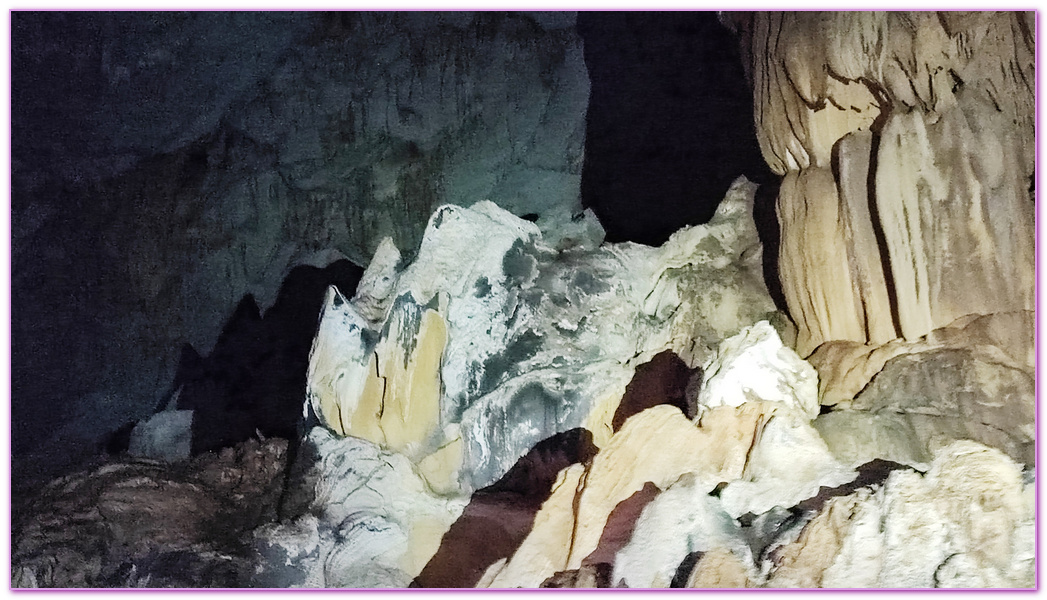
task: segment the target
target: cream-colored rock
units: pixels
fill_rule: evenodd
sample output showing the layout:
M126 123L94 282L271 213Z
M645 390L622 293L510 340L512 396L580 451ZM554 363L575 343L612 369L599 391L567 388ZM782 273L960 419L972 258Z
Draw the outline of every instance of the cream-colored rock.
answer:
M739 406L750 401L778 402L795 409L812 420L820 412L817 398L818 376L815 370L792 350L783 345L776 332L767 321L761 321L721 342L714 357L705 364L702 386L697 399L699 415L709 408L720 406Z
M927 460L934 450L958 439L972 439L1003 450L1020 463L1032 464L1035 390L1033 314L1030 310L980 316L971 314L912 342L897 339L882 345L865 345L849 342L824 343L809 359L820 373L821 403L849 409L820 417L818 427L839 457L849 464L879 456L912 465Z
M507 558L501 558L486 569L485 572L477 582L476 588L483 589L493 587L491 584L493 583L494 579L504 568L508 560Z
M386 237L380 242L357 287L354 307L359 315L369 324L376 325L383 321L391 303L399 278L397 269L400 265L402 257L392 238Z
M409 456L420 458L429 449L429 440L438 425L441 393L440 364L447 337L446 323L437 310L418 305L410 295L400 296L389 311L390 318L379 339L370 350L362 333L368 324L354 307L333 287L328 293L327 301L313 347L309 370L311 404L331 429L340 434L360 437Z
M751 36L751 56L758 135L766 162L780 174L813 166L828 167L832 147L844 134L869 129L880 114L897 108L941 111L953 106L966 87L994 96L1005 119L1019 118L1019 130L1031 122L1033 52L1032 13L872 12L838 12L762 12L736 18Z
M754 582L756 578L750 563L728 550L720 548L709 551L702 556L692 571L687 581L686 588L746 588L755 587Z
M574 465L562 472L552 494L539 511L532 530L515 554L492 580L489 587L536 587L556 572L579 568L583 559L595 549L610 512L649 481L664 489L687 473L693 473L697 481L712 488L717 482L738 479L743 472L748 450L763 425L776 409L773 403L750 402L740 407L721 407L708 410L696 427L675 407L660 405L632 416L588 466Z
M1024 484L1019 467L1002 452L971 441L959 441L938 451L926 476L906 469L892 472L883 486L831 500L816 518L807 524L797 540L774 550L780 561L768 578L768 586L869 587L1029 587L1035 584L1034 542L1029 530L1035 515L1031 484Z
M853 480L857 476L850 466L840 463L808 420L808 416L787 407L776 412L764 425L746 458L746 464L742 477L730 482L722 491L720 497L724 511L735 519L747 513L762 514L777 506L790 507L818 494L820 487L835 487Z
M454 439L421 460L417 464L418 472L425 480L429 486L435 493L443 495L451 495L458 491L458 484L459 470L462 464L463 443L460 437Z
M441 392L440 363L447 335L443 318L436 311L409 306L405 311L395 311L387 334L379 341L369 366L374 366L374 370L370 371L347 434L362 437L409 456L416 456L423 447L438 424Z
M1028 310L984 315L967 315L912 342L899 339L882 344L861 344L856 342L834 341L823 344L807 359L819 373L819 402L827 406L849 406L851 401L891 359L904 354L914 354L943 349L965 349L974 352L985 361L999 364L1032 374L1034 370L1034 313Z
M766 582L765 587L800 588L821 588L825 572L839 560L852 522L859 519L860 504L868 499L871 493L867 490L860 490L854 494L830 500L818 515L804 527L797 540L776 550L777 566ZM881 551L880 544L870 544L869 548ZM870 559L870 564L876 564L875 557ZM857 580L854 585L861 585Z
M783 291L798 328L797 351L804 357L824 342L838 340L882 344L898 336L912 341L965 315L1034 309L1033 208L1028 189L1034 145L1033 32L1031 12L900 12L773 12L727 17L744 30L753 81L757 131L765 161L784 178L778 201L781 241L779 260Z
M1018 462L1030 465L1034 463L1035 415L1035 378L1029 373L983 359L973 352L961 349L948 349L898 357L890 361L853 402L852 407L874 413L891 413L905 417L917 435L917 439L931 451L960 439L971 439L1004 451Z
M893 114L884 124L878 149L875 183L879 220L889 260L901 333L906 339L913 340L966 315L1034 309L1033 206L1029 199L1027 178L1015 168L999 173L980 173L981 154L1002 154L1005 164L1020 164L1020 152L1014 140L1004 140L1008 130L975 123L978 119L995 120L995 110L981 101L972 107L954 107L941 114Z
M363 390L363 386L374 367L370 363L372 356L370 348L361 334L369 328L368 322L335 287L328 289L316 336L313 341L307 373L308 386L307 395L311 407L326 426L339 435L345 435L351 427L351 419Z
M840 339L865 341L865 335L858 300L855 296L856 287L849 259L850 249L841 224L841 207L831 169L824 167L811 167L801 171L789 171L782 182L777 203L777 211L781 232L779 251L779 274L787 304L798 329L796 351L805 358L823 341Z

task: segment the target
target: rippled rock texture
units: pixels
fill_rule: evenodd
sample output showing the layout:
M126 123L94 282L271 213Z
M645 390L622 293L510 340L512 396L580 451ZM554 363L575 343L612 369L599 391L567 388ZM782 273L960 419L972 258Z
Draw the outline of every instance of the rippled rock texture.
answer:
M799 328L798 351L805 357L824 342L836 340L882 343L901 337L911 341L966 315L1033 309L1033 204L1030 191L1034 148L1034 25L1032 12L770 12L732 15L750 60L758 135L765 160L784 178L776 206L781 227L780 274L789 309Z
M177 250L144 250L151 228L126 240L147 258L130 275L127 299L146 312L181 306L181 319L229 306L259 273L280 273L303 261L311 300L295 312L268 288L246 297L207 358L186 350L167 411L129 432L132 453L164 457L169 464L119 457L18 498L11 570L15 586L511 587L1031 587L1035 585L1035 375L1032 339L1032 19L1028 13L725 13L743 39L763 157L784 178L778 196L780 280L795 327L776 309L763 279L763 249L754 224L755 184L738 177L708 224L679 229L659 247L604 242L604 231L590 211L561 210L576 181L580 54L571 24L558 15L361 14L327 17L305 45L285 54L258 54L271 93L247 101L189 156L175 147L154 168L188 178L172 202L201 261L175 282L146 267ZM370 266L334 282L311 278L338 257L335 247L355 248ZM152 63L132 63L111 48L105 59L114 86ZM186 308L175 301L217 273L225 286L202 296L214 303ZM235 216L243 234L209 230L209 211ZM319 67L319 85L298 87L302 63ZM221 314L171 330L203 335ZM297 380L267 372L289 362L299 365ZM203 191L212 204L200 214L188 196ZM513 59L484 52L491 44L518 50ZM132 211L116 230L133 229Z

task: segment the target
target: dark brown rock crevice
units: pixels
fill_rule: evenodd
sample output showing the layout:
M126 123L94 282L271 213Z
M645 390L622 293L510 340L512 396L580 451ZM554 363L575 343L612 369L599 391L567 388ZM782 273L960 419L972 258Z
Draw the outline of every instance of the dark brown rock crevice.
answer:
M439 549L412 583L412 587L441 588L475 587L488 567L500 559L511 557L530 532L536 515L544 502L548 499L559 472L572 464L589 462L596 453L591 433L583 428L576 428L550 437L536 445L525 455L497 482L474 493L462 514L444 535Z

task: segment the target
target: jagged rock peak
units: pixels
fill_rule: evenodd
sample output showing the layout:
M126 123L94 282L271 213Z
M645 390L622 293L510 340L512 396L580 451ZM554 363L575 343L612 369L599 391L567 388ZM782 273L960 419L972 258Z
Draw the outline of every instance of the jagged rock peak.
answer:
M578 245L550 247L537 226L485 201L468 208L447 205L434 211L414 262L402 266L388 242L364 275L359 293L351 300L330 289L313 347L308 386L310 408L335 433L357 435L411 456L434 485L470 491L497 481L535 442L580 425L592 430L597 446L609 439L619 402L636 368L666 349L676 352L686 369L696 367L711 356L720 340L775 312L760 273L759 242L751 216L755 185L739 178L709 224L680 230L658 249L631 243L598 245L598 240L579 238Z

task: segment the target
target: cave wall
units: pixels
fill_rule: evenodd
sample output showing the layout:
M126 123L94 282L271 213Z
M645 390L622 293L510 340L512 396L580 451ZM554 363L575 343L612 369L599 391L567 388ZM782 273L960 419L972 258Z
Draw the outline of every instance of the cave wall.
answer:
M1030 186L1034 169L1034 12L770 12L727 14L725 18L740 33L754 92L754 110L760 147L769 167L784 177L776 206L782 234L778 262L786 303L799 329L797 348L803 357L832 339L880 344L899 337L914 340L967 315L1034 309L1034 204Z
M40 447L49 457L25 464L50 464L81 453L99 434L152 412L174 379L181 346L187 344L207 356L237 305L250 294L264 313L275 303L281 283L297 265L323 267L342 257L365 266L382 238L390 235L405 255L413 255L432 209L444 203L468 205L486 198L519 215L536 215L540 228L568 220L578 210L588 80L572 13L193 12L189 13L17 13L12 14L13 176L12 184L14 445L18 455ZM48 419L40 419L39 403L55 406Z

